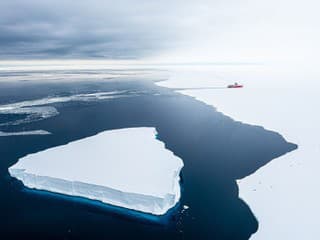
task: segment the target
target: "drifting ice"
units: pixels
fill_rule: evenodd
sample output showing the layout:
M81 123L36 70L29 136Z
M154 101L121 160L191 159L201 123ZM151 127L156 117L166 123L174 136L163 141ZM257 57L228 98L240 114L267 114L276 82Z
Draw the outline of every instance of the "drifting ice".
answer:
M72 142L66 145L56 147L24 157L9 169L10 174L23 182L25 186L31 188L97 200L113 205L157 215L165 214L168 210L176 205L180 198L179 174L183 164L182 160L166 149L163 143L155 139L156 132L154 128L131 128L101 132L94 136Z
M0 131L0 137L15 136L33 135L47 135L51 134L50 132L43 130L33 130L31 131L12 132L4 132Z

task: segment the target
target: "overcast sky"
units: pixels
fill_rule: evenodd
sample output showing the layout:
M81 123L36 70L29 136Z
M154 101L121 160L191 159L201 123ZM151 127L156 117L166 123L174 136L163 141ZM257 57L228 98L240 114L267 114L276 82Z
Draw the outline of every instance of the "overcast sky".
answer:
M0 0L0 59L4 60L11 59L125 59L158 59L170 61L200 62L211 61L219 62L232 61L262 62L272 60L308 58L319 52L318 43L320 39L318 10L320 6L315 0L296 1L282 0L205 0L192 1L166 0L157 1L149 0L119 0L115 1L101 0L80 1L68 0Z

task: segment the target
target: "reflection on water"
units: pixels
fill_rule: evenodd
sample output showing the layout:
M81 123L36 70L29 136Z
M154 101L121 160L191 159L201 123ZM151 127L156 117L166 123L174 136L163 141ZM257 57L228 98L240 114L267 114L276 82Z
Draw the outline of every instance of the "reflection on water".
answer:
M38 82L1 83L0 88L2 105L14 102L29 101L46 98L50 96L69 98L77 94L88 95L99 92L138 92L143 94L133 94L129 97L99 99L95 101L71 101L43 103L42 107L52 107L60 113L40 121L24 122L15 125L3 124L16 118L13 113L0 114L1 121L0 131L6 132L30 131L39 129L53 133L49 135L33 135L0 137L0 148L1 160L0 164L1 178L0 184L1 200L0 212L2 212L0 233L14 238L19 236L28 237L71 239L105 238L120 239L246 239L257 230L258 223L250 209L238 196L237 179L247 176L276 157L295 149L296 145L286 142L278 133L267 131L261 127L247 125L237 122L218 112L213 108L192 98L155 85L150 81L143 80L127 81L95 81L48 83ZM81 200L77 201L48 194L35 194L25 191L19 182L8 176L7 169L25 155L89 136L102 131L130 127L156 127L158 134L158 139L164 142L166 147L184 161L181 205L170 217L168 224L160 225L134 219L111 209L102 209Z

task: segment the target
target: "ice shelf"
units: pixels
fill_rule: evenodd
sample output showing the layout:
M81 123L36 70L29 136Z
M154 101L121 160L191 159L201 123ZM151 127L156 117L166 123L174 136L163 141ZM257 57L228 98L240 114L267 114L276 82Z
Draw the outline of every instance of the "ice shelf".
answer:
M183 164L182 160L165 148L164 144L155 138L156 130L152 128L129 128L102 132L94 136L72 142L66 145L56 147L32 154L20 159L16 164L9 168L10 175L23 182L26 187L36 189L97 200L113 205L156 215L162 215L177 204L180 198L180 179L179 174Z

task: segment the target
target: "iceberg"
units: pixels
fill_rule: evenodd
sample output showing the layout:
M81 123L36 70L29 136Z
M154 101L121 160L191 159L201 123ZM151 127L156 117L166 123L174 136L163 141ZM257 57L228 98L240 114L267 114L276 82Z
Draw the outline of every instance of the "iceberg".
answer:
M116 206L156 215L162 215L177 204L180 198L180 171L183 166L183 161L165 148L164 144L155 138L157 133L155 129L142 127L105 131L93 136L75 141L62 146L52 148L23 157L14 165L9 168L10 175L22 181L26 187L33 189L44 190L52 192L96 200Z

